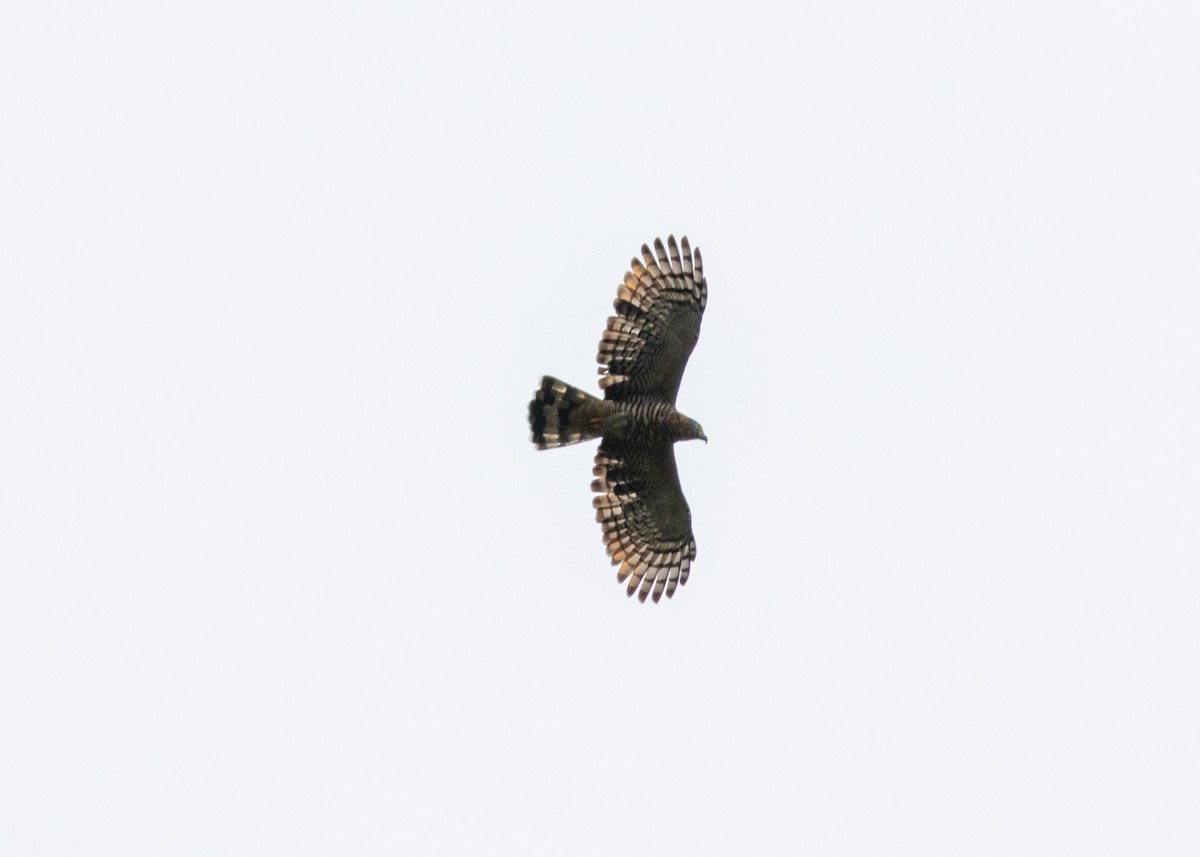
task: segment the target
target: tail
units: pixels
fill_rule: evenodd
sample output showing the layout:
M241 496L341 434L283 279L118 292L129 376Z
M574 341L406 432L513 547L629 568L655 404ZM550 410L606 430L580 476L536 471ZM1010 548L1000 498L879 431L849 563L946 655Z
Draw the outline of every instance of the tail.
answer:
M544 376L539 387L529 405L529 420L532 441L540 449L554 448L602 436L604 420L611 408L611 404L550 376Z

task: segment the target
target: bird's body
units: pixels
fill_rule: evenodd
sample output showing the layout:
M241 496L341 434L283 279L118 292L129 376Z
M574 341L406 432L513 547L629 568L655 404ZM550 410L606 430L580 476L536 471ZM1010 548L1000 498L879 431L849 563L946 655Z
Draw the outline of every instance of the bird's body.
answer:
M693 255L685 236L681 251L672 235L665 246L656 239L654 254L643 244L642 260L634 259L614 302L617 314L609 319L598 349L603 400L547 375L528 406L532 440L541 450L602 437L593 468L596 516L602 525L606 547L630 596L636 591L643 602L652 592L654 602L686 581L696 552L689 510L680 486L672 447L676 441L697 438L707 440L700 425L675 409L675 400L686 363L697 339L708 292L698 248Z
M670 403L647 400L624 402L600 399L550 376L544 376L540 387L531 403L530 420L534 443L543 450L599 437L605 437L630 443L655 444L693 438L697 436L691 426L692 421L680 413Z

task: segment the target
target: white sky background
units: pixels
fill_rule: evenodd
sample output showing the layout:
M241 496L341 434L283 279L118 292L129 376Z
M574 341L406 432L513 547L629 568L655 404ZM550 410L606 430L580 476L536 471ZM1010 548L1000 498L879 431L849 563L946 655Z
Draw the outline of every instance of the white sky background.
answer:
M820 4L752 9L647 4L486 8L401 4L6 4L0 22L0 845L4 854L650 854L1200 854L1200 100L1200 14L1193 3ZM700 551L688 585L658 606L627 600L604 554L588 491L594 444L537 454L527 440L526 403L543 372L592 388L595 347L624 269L642 242L673 232L702 247L710 289L709 310L678 401L711 438L677 448Z

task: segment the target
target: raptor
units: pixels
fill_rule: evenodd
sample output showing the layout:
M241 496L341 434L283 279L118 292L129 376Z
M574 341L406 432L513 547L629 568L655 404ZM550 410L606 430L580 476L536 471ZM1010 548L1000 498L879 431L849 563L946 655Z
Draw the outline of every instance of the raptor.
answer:
M615 314L609 318L597 351L602 399L550 376L544 376L528 407L531 439L540 450L601 438L593 470L593 504L611 562L618 567L617 579L643 602L650 596L656 602L686 582L697 553L689 508L682 491L674 455L675 441L706 438L701 425L674 407L685 367L697 340L708 293L699 248L693 250L685 236L678 245L673 236L641 247L641 258L632 259L614 302Z

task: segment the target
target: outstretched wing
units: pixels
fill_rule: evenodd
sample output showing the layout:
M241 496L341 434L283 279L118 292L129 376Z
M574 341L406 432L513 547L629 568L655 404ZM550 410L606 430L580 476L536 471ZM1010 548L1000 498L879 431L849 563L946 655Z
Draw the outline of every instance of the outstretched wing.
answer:
M619 566L618 581L628 581L627 594L637 593L643 603L653 587L653 601L658 602L664 590L669 598L678 586L686 582L696 551L689 509L680 486L672 444L630 444L607 437L602 442L595 460L593 490L600 493L593 499L597 520L602 524L604 541L613 564Z
M609 319L598 349L600 384L607 400L628 401L641 398L674 403L686 364L697 340L707 292L699 248L693 253L685 236L682 240L682 252L671 235L665 248L660 238L654 241L655 255L646 244L641 247L642 260L633 259L614 304L617 314Z

